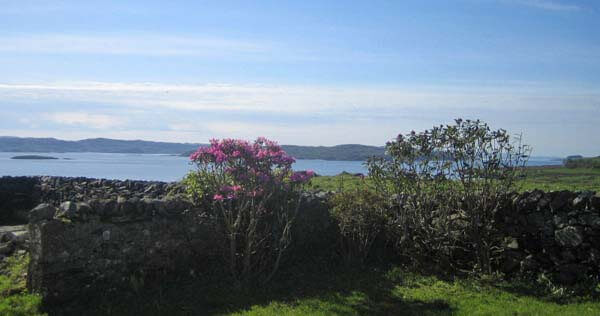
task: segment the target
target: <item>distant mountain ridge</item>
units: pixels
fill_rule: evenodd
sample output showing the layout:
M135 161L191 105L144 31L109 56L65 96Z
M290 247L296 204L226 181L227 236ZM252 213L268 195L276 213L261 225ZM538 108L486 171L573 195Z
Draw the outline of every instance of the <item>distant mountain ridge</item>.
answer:
M188 155L199 147L208 144L192 143L176 143L133 140L119 140L103 138L86 139L77 141L69 141L52 138L25 138L6 136L0 136L0 152L31 152L46 153L83 152L118 153L165 154ZM315 159L332 160L363 161L372 156L383 156L385 151L384 147L371 146L354 144L346 144L334 146L312 146L282 145L283 149L290 155L298 159Z
M0 151L5 152L55 152L59 153L70 152L87 152L110 153L137 153L160 154L177 154L197 148L201 144L159 142L136 140L118 140L102 138L87 139L76 141L68 141L51 138L31 138L9 137L0 137Z

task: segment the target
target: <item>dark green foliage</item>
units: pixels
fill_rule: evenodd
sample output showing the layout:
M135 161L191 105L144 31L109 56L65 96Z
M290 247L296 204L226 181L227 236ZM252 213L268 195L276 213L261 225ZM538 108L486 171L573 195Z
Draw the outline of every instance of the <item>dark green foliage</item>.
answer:
M564 165L565 163L565 167L570 168L589 168L600 169L600 157L592 157L588 158L576 158L566 159Z
M385 146L390 159L374 158L368 161L369 174L378 192L393 199L394 206L390 215L394 229L392 238L401 254L414 263L436 263L445 269L472 270L491 273L495 258L495 251L500 241L494 222L496 212L504 202L503 197L513 190L515 182L527 158L528 148L517 142L513 142L505 130L491 130L488 125L479 121L457 119L455 125L439 126L420 133L412 132L406 135L400 135Z
M364 185L363 188L355 190L338 193L331 199L332 207L331 211L338 224L340 235L339 247L338 249L347 264L364 264L371 252L371 249L376 240L384 234L387 222L387 215L389 207L384 198Z

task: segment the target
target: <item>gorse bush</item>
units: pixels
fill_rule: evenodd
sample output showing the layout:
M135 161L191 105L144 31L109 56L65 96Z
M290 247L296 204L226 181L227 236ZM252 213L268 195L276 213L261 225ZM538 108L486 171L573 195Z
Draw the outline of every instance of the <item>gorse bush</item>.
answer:
M416 263L428 262L461 270L475 270L491 274L500 242L500 237L494 224L496 212L504 202L504 197L514 189L515 180L520 176L530 149L520 143L520 137L511 138L505 130L491 130L488 125L479 121L457 119L454 125L438 126L420 133L412 132L406 135L398 135L396 139L386 144L388 159L372 158L367 163L370 176L379 194L391 197L394 206L390 211L390 234L398 252L406 258Z
M331 198L332 210L332 214L338 224L340 235L339 250L343 258L347 264L364 264L370 254L373 245L377 238L384 234L387 220L388 206L385 199L374 191L365 186L355 190L337 193Z
M210 203L223 242L222 246L230 274L238 285L251 281L268 282L278 270L283 253L292 243L291 229L300 207L302 186L310 180L315 173L311 171L293 172L291 167L295 160L284 152L278 144L264 138L259 138L252 143L246 141L233 139L211 140L211 146L200 148L189 157L198 169L186 178L190 197L198 203Z

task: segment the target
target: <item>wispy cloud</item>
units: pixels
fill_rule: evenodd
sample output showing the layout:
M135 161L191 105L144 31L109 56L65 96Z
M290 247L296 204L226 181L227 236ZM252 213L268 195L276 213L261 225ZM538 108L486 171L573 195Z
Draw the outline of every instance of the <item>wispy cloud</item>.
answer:
M3 36L0 40L0 52L23 53L38 53L61 54L67 53L88 54L132 55L153 56L222 56L242 54L260 54L266 52L270 49L266 44L243 40L212 37L201 37L140 34L116 35L76 35L54 34L41 34L39 35L23 35Z
M210 138L235 137L250 139L263 135L287 144L330 145L344 143L360 143L380 145L397 133L429 128L433 125L447 123L458 117L482 119L515 133L522 132L530 144L543 146L543 150L536 153L592 153L589 148L598 148L600 140L554 144L551 140L569 135L570 139L587 139L585 135L596 134L600 121L600 93L596 90L548 87L525 83L493 88L475 85L439 86L324 86L225 84L186 84L95 82L0 84L0 135L45 136L74 139L89 137L104 137L174 141L205 142ZM42 113L32 121L18 120L28 113Z
M84 112L58 112L54 113L47 113L42 115L43 118L55 123L65 125L73 125L87 127L87 128L102 129L111 128L121 126L125 123L124 119L115 116L100 114L91 114Z
M135 109L154 109L159 108L186 111L205 112L209 111L230 112L291 114L337 115L342 117L382 115L404 109L431 111L443 109L516 109L529 108L544 109L566 107L588 107L600 103L600 95L591 91L572 90L567 92L533 87L495 89L471 86L461 88L453 87L420 87L398 86L380 87L273 85L212 84L182 85L174 84L142 83L77 82L73 83L38 84L0 84L0 98L5 101L24 102L39 100L46 102L68 102L76 104L108 104Z
M556 11L578 11L582 9L579 5L551 0L510 0L510 2L526 6L545 10Z

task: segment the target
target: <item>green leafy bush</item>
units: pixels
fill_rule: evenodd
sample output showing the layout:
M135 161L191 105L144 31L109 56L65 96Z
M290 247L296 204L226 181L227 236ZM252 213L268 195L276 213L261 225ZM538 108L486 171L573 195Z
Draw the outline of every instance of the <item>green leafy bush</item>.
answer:
M435 263L461 270L472 270L491 273L501 240L494 224L496 212L504 202L504 197L514 189L516 179L520 176L530 149L520 143L520 137L511 138L505 130L491 130L488 125L479 121L457 119L454 125L438 126L420 133L412 132L406 135L398 135L396 139L387 143L386 149L389 159L379 158L370 159L367 164L371 178L378 192L393 199L394 207L391 216L393 239L401 255L417 263Z
M332 206L332 215L337 221L340 233L339 249L343 257L347 264L352 264L354 263L363 264L370 254L372 246L378 237L384 233L386 224L386 215L388 206L380 195L366 187L355 190L338 193L333 196L331 200Z

